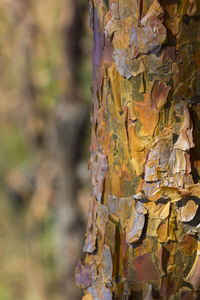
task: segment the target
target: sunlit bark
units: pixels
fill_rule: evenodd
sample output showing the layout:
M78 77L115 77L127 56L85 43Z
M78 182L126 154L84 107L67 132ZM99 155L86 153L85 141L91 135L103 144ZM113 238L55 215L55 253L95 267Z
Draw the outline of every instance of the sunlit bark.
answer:
M90 10L94 33L93 70L92 132L90 165L91 175L91 190L90 207L83 259L79 262L76 272L77 282L85 291L84 300L111 299L197 299L200 286L199 230L200 218L199 212L200 194L200 141L199 137L200 103L200 5L198 0L112 0L108 1L93 0Z

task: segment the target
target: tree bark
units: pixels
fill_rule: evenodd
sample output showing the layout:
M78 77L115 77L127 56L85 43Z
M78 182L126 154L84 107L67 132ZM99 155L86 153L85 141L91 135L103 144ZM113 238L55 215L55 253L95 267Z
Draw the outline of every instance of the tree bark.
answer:
M90 209L83 258L79 261L76 272L76 280L85 291L84 300L115 299L199 299L200 285L200 244L199 239L200 209L199 205L200 201L200 125L200 5L198 0L108 0L95 0L90 2L92 23L94 34L93 69L92 131L90 168L91 172L91 188Z

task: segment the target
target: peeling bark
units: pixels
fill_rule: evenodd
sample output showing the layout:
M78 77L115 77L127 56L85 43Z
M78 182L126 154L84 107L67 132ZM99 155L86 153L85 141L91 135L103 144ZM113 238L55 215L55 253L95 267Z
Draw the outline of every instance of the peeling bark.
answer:
M150 0L94 0L91 4L93 8L94 49L93 54L93 105L92 112L91 171L91 203L83 264L87 275L89 267L91 282L85 289L84 300L115 299L198 299L200 290L199 258L200 198L200 144L199 139L200 121L200 6L197 0L166 1Z

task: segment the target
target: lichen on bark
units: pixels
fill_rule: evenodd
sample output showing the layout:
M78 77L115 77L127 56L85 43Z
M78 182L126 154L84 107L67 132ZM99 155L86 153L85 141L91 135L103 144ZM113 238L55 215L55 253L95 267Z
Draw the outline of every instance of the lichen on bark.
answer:
M200 217L199 213L200 195L200 125L200 51L200 6L198 0L108 0L91 0L94 33L92 131L90 168L91 172L91 202L84 254L82 272L90 270L90 283L85 286L84 300L115 299L198 299L200 290L200 244L199 239Z

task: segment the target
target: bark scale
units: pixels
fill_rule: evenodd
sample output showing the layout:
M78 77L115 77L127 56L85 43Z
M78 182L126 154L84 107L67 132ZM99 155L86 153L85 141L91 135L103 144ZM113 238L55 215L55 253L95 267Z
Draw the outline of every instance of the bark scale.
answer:
M84 300L113 299L199 299L200 285L200 244L199 239L200 213L200 125L200 4L198 0L95 0L90 3L91 20L94 32L92 126L91 155L90 165L91 175L91 188L90 209L83 258L79 261L76 272L76 280L85 291Z

